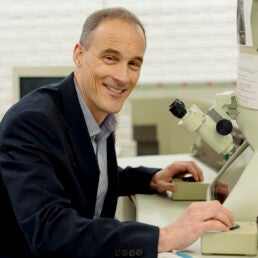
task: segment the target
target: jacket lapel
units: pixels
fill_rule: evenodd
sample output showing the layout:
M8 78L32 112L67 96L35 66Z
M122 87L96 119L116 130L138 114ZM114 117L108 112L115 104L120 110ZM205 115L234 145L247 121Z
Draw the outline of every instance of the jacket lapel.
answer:
M85 191L84 192L89 202L90 210L89 216L93 216L95 208L96 198L99 176L99 170L98 165L86 124L84 120L83 114L78 100L73 79L73 73L62 82L61 83L60 88L63 101L63 105L65 116L69 125L68 134L73 150L75 162L78 165L75 171L82 187Z

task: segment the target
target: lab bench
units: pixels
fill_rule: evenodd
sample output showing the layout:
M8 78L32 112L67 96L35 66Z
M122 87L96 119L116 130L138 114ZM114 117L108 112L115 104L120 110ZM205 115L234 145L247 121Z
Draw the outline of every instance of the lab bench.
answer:
M151 195L138 194L131 197L132 202L135 207L135 220L141 222L150 224L162 227L170 224L174 222L186 209L190 205L192 201L178 201L172 200L170 194L164 195L159 195L155 194ZM203 171L204 175L204 180L211 181L216 175L214 169L201 162L190 154L177 154L173 155L160 155L142 156L123 158L119 158L118 161L119 166L124 167L128 165L133 166L137 166L141 165L153 167L158 167L162 168L174 161L193 160L198 164ZM223 257L238 258L242 256L228 255L205 255L201 254L200 249L200 238L196 242L184 250L183 251L193 257L212 258L219 258ZM160 258L166 258L175 257L175 253L162 253L157 256Z

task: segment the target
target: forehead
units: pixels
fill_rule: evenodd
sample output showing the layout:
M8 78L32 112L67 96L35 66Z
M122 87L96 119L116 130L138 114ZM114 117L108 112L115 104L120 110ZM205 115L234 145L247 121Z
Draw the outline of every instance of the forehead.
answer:
M112 48L121 51L126 51L131 53L132 55L143 56L145 49L145 39L144 34L142 30L139 25L133 23L118 19L111 20L106 20L102 21L92 34L92 38L91 47L99 48L99 50L108 48Z

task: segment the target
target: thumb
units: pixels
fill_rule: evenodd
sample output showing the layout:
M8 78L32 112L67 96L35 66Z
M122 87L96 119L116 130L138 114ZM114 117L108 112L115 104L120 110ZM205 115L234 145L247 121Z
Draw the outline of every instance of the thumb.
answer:
M163 186L166 188L166 192L167 191L175 192L177 190L177 186L172 182L168 183L167 183Z

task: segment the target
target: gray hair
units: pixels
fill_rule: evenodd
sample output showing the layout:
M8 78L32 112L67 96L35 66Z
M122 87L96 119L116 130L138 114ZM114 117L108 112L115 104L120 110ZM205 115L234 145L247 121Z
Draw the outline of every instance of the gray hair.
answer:
M86 20L83 26L83 27L80 39L80 44L84 46L86 49L90 47L92 35L92 32L98 27L101 22L105 20L120 19L139 26L143 32L145 39L145 44L146 42L146 35L144 27L142 23L138 18L138 17L128 10L124 8L120 7L115 7L117 8L107 8L100 10L97 11L91 14Z

